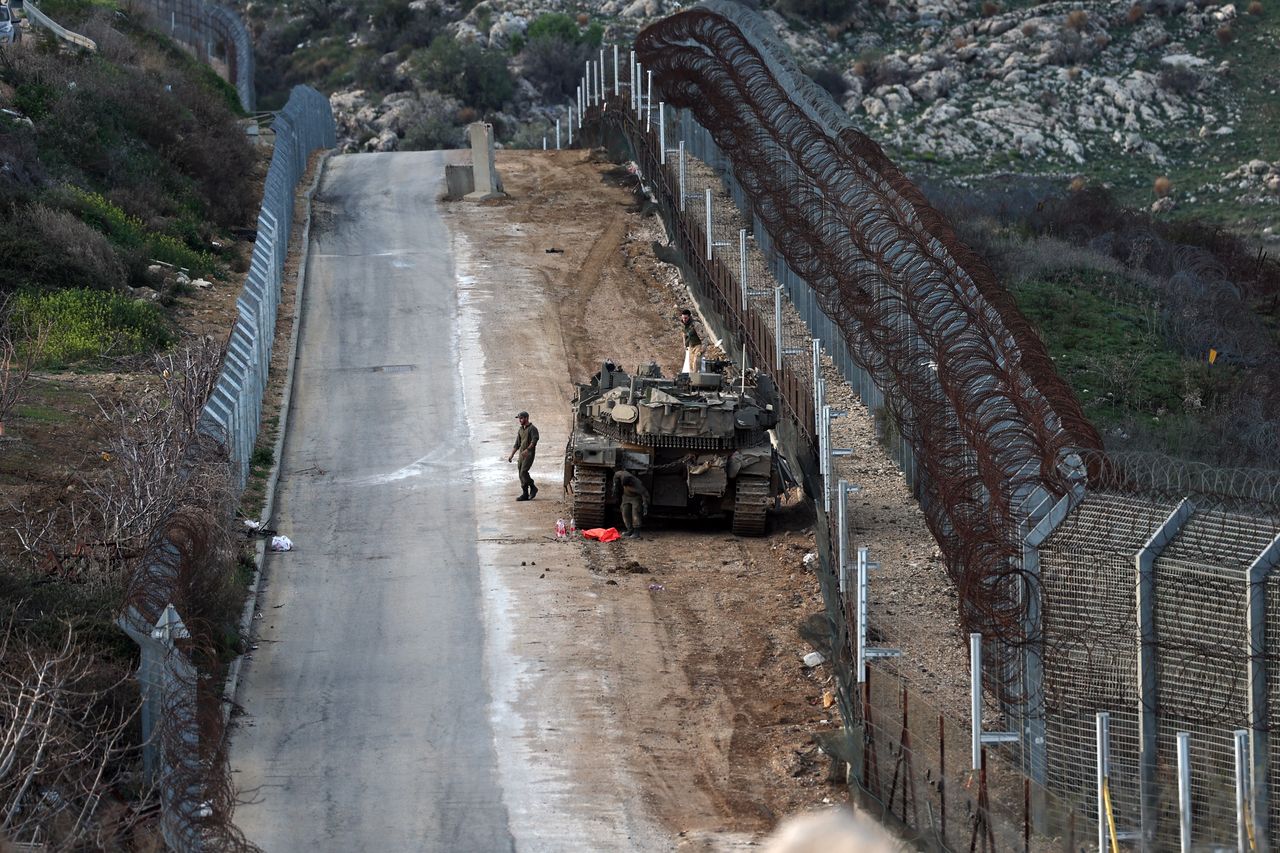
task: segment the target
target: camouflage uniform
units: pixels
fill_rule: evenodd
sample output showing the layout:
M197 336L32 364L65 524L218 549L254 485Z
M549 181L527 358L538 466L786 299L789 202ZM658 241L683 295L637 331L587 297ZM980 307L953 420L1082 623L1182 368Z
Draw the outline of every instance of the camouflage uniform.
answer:
M613 480L614 492L618 495L623 523L627 535L635 536L641 528L643 516L648 512L649 495L642 481L631 472L620 470L615 473Z
M525 494L536 494L537 488L530 474L530 470L535 458L536 445L539 439L539 433L536 427L531 422L519 427L513 450L519 454L518 469L520 483Z
M686 351L686 363L691 373L700 370L699 362L702 350L702 340L692 320L686 324L682 322L684 342Z

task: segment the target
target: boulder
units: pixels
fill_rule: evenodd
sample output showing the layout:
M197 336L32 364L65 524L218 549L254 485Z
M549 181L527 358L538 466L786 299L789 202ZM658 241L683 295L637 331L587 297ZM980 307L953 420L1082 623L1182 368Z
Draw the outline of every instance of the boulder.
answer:
M528 20L523 16L505 10L491 26L488 33L488 42L491 49L506 49L510 46L512 38L518 36L523 37L528 28Z

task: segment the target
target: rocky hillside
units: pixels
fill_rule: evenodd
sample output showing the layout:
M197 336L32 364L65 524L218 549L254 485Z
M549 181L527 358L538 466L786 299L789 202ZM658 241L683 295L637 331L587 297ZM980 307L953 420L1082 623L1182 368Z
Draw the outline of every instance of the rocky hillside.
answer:
M860 126L921 181L973 186L1009 175L1043 175L1064 189L1074 179L1112 186L1123 201L1172 217L1194 214L1267 236L1280 194L1279 63L1271 52L1280 34L1280 18L1260 0L1239 6L1165 0L1090 0L1043 3L942 0L874 0L858 5L820 0L767 0L755 4L805 65ZM249 3L267 83L282 95L293 82L315 82L334 94L348 149L384 150L456 143L466 122L481 114L494 121L507 144L535 145L572 96L577 70L596 44L630 39L641 27L686 5L666 0L459 0L376 0L342 7L314 0L300 4ZM541 40L528 37L551 17L572 21L577 35L544 26Z

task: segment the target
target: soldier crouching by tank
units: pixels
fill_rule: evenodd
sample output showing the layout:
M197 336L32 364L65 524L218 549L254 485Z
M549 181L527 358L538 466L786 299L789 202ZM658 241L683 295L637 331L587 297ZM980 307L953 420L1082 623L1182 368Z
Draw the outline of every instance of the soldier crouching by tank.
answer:
M516 416L520 424L512 451L508 458L508 463L519 452L518 472L523 494L515 499L518 501L527 501L535 498L538 490L530 474L530 470L535 458L535 452L539 437L538 429L531 423L527 412L523 411Z
M629 471L619 470L614 475L613 482L614 492L618 495L624 529L623 537L638 538L642 523L643 516L649 511L649 494L642 481Z

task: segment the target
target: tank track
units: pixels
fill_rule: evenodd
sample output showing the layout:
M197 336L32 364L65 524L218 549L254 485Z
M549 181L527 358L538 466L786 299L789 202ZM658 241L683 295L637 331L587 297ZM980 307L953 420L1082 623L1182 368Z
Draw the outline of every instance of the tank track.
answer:
M602 527L605 522L607 507L607 471L601 469L575 465L572 482L572 512L578 530Z
M764 478L744 477L736 480L734 512L732 522L732 533L741 536L763 536L766 531L768 509L771 502L769 491L770 480Z

